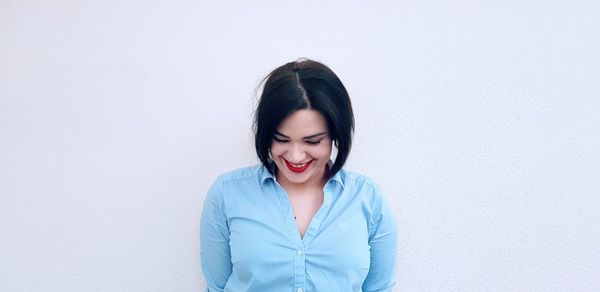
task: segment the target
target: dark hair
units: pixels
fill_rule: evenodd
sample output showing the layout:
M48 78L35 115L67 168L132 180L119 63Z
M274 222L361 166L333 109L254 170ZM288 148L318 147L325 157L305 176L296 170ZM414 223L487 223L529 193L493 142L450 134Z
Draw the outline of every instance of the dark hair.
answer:
M275 166L269 155L269 150L276 130L284 119L295 111L302 109L311 109L320 112L326 120L329 134L338 150L337 156L328 174L331 178L340 170L345 163L350 152L354 127L354 118L350 99L346 89L340 80L333 71L323 64L309 59L300 59L278 67L265 78L263 90L255 112L254 119L255 146L258 157L264 166L274 175Z

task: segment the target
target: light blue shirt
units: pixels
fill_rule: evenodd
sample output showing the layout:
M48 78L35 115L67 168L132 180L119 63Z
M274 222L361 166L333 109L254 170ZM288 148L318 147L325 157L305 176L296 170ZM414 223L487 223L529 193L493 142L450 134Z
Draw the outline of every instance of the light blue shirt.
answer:
M236 170L218 177L209 190L204 203L201 225L201 259L202 269L208 286L207 291L269 291L280 292L391 291L394 284L397 242L397 229L393 214L377 185L367 177L342 169L324 185L324 202L313 218L303 238L301 238L294 219L291 205L286 192L264 166L260 165Z

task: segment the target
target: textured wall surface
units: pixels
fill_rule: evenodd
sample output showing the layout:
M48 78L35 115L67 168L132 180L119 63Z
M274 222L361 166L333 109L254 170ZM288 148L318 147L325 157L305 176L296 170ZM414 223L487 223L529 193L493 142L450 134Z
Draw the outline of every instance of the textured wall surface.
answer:
M355 143L347 168L372 176L384 189L398 216L400 236L397 291L600 291L600 5L598 1L396 1L381 3L351 1L286 3L279 1L243 1L217 4L188 1L6 1L0 1L0 291L199 291L204 285L199 263L199 219L205 192L215 177L225 171L257 162L251 142L250 125L256 85L272 68L299 57L311 57L330 65L344 81L353 99L357 124Z

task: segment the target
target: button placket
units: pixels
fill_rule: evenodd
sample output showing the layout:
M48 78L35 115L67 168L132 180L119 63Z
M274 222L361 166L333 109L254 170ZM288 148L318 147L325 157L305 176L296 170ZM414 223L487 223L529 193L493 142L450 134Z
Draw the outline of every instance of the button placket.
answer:
M301 292L304 288L306 284L306 262L304 250L304 247L300 247L300 248L296 250L294 258L295 258L295 286L296 288L301 290L296 290Z

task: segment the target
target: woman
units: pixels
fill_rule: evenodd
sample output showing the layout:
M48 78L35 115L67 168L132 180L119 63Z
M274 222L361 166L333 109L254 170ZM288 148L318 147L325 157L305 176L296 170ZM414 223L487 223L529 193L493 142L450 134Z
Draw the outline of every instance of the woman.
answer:
M204 205L201 226L201 263L209 291L295 291L391 291L394 282L396 249L396 227L393 215L376 184L367 177L347 171L342 168L349 154L354 126L354 119L348 93L334 72L321 63L304 59L282 65L267 76L254 118L255 148L262 164L233 171L218 177L209 190ZM335 161L331 162L332 144L338 149Z

